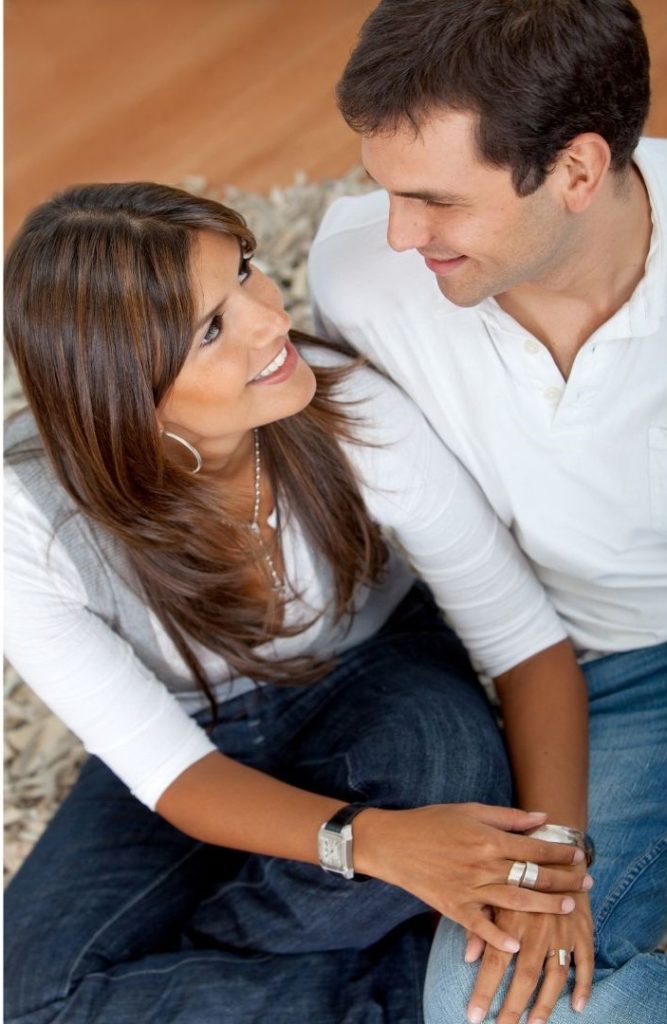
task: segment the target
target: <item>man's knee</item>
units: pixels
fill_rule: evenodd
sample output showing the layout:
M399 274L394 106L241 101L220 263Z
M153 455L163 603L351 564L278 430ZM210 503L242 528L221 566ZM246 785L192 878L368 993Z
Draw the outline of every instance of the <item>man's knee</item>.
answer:
M425 1024L459 1024L466 1020L466 1008L472 989L477 968L464 962L465 937L463 928L443 918L439 924L430 953L424 989L424 1014Z

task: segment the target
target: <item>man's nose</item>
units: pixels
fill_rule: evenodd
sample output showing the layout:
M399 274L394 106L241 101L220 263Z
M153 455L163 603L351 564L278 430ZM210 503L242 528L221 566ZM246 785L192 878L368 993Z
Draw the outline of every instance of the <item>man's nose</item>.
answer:
M396 251L403 251L422 248L427 245L431 234L424 206L417 200L411 200L400 197L390 197L389 219L387 233L387 240L390 247Z

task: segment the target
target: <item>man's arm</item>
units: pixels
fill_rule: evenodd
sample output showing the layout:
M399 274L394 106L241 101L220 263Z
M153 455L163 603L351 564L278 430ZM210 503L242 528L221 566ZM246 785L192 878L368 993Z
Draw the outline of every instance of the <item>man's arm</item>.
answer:
M513 772L518 805L543 808L550 823L585 831L587 819L588 734L588 703L586 683L569 642L563 640L500 674L495 680L502 706L508 752ZM582 1006L590 995L593 967L592 921L587 893L576 892L576 909L566 922L558 921L551 915L533 915L529 921L526 914L498 911L493 919L522 942L513 981L497 1019L501 1024L518 1019L537 990L536 1001L530 1012L530 1020L547 1020L565 984L571 950L576 964L575 986L572 995L572 1006ZM468 1006L468 1020L484 1019L511 958L487 946ZM475 960L484 947L477 936L470 936L465 959ZM586 865L572 866L573 893L580 888ZM561 950L567 959L563 968L556 959Z
M537 807L547 812L549 821L585 831L587 820L588 735L588 700L586 683L569 642L563 641L536 654L498 676L495 681L501 703L508 751L513 772L518 806L526 808Z

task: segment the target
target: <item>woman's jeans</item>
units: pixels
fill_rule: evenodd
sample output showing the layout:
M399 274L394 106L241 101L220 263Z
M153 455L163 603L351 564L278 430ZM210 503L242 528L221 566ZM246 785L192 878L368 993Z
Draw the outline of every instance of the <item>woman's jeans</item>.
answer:
M667 1021L667 961L664 953L651 952L667 933L667 643L653 647L602 658L584 665L590 696L590 746L589 829L596 843L597 855L591 873L596 881L590 897L595 925L595 970L593 994L583 1014L574 1013L569 1003L573 977L549 1019L549 1024L663 1024ZM439 926L430 959L426 987L426 1019L429 1024L462 1024L478 966L463 963L465 941L462 929L443 919ZM502 999L498 997L492 1005L488 1020L495 1021ZM509 969L500 993L505 994L511 975Z
M73 790L8 889L6 900L6 1020L15 1024L255 1024L421 1024L422 992L432 928L425 906L407 892L374 880L350 882L312 865L231 851L194 841L145 808L97 758L89 758ZM511 796L509 769L494 718L458 641L441 621L425 588L417 584L377 635L345 654L326 678L310 687L266 687L223 704L211 736L224 753L292 784L333 797L393 808L472 800L508 804ZM218 813L226 814L223 790Z

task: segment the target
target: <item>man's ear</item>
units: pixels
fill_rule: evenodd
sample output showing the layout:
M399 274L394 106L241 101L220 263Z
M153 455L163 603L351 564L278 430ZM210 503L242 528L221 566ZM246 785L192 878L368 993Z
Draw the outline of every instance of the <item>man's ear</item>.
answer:
M582 133L574 138L561 153L557 164L562 180L562 198L571 213L580 213L587 210L600 189L608 173L611 161L611 152L608 144L603 137L595 133Z

